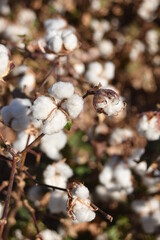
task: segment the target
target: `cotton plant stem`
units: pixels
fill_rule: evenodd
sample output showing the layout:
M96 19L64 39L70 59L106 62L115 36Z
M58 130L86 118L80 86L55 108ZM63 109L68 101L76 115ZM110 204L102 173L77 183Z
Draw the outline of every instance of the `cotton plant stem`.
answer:
M37 221L35 214L35 210L29 205L28 200L25 199L23 202L25 207L27 208L31 215L36 229L37 235L39 238L39 239L43 240L41 234L40 236L40 232Z
M5 204L3 213L2 218L0 221L0 240L2 239L2 235L3 233L4 227L7 222L8 208L9 208L10 200L12 192L13 185L16 171L16 165L17 159L18 158L14 157L12 162L12 166L9 182L7 193L6 200L5 199Z
M19 153L22 154L23 154L28 151L31 147L33 147L35 143L39 142L41 139L45 134L43 133L41 133L34 141L27 146L24 150Z

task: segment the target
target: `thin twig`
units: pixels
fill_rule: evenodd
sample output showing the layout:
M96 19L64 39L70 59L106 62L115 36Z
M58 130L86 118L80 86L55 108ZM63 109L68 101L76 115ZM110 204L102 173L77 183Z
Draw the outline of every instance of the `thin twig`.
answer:
M67 189L59 187L46 184L41 183L32 177L32 175L26 170L24 170L24 173L37 185L44 187L51 188L53 190L58 190L62 191L67 192Z
M7 196L6 197L4 209L1 221L0 222L0 240L2 239L2 235L3 233L4 227L7 222L8 209L9 207L10 201L13 185L15 175L16 171L16 165L17 159L18 158L14 157L12 163L12 167L10 177L7 193Z
M39 140L40 142L40 139L46 134L42 133L34 140L34 141L27 146L24 150L19 153L22 154L23 154L29 150L27 149L30 149L34 144L35 146L35 142L36 144Z

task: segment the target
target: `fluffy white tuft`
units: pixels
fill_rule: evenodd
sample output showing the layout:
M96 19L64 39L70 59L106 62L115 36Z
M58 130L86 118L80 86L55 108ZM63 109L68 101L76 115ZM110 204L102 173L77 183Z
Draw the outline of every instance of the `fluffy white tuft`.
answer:
M61 82L58 82L54 84L50 87L48 92L56 99L54 100L58 99L61 100L66 98L70 98L73 94L74 92L74 88L73 84L72 84L68 82L64 82L60 81Z

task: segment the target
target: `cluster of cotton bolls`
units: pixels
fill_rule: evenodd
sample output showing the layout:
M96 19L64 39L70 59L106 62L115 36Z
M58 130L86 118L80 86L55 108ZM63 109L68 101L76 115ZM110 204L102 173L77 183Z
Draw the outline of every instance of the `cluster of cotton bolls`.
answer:
M143 136L146 137L147 140L151 141L158 140L160 137L160 132L159 117L159 113L155 113L155 114L151 112L152 113L143 113L138 122L137 127L138 132Z
M96 192L101 199L105 200L110 198L119 201L123 201L126 199L127 195L132 193L134 189L133 190L132 175L131 171L128 167L126 163L122 161L117 157L111 157L105 165L99 176L99 180L102 185L98 185L96 188Z
M44 26L45 24L46 34L45 39L48 47L50 50L57 54L58 53L65 50L68 51L72 51L78 47L78 40L76 34L75 36L75 31L72 27L68 26L66 20L65 20L61 18L52 18L54 19L49 19L45 21Z
M151 1L147 0L143 0L138 10L138 15L144 20L148 21L152 21L156 16L156 10L157 10L160 3L159 0L155 0Z
M89 191L87 187L86 187L82 184L77 183L73 183L73 186L70 192L71 201L69 201L67 205L68 211L69 216L72 218L75 223L82 222L88 222L92 221L95 217L96 216L95 211L95 209L91 206L91 202L89 198Z
M160 226L160 199L155 196L154 198L150 198L146 200L140 199L142 200L134 200L132 203L132 207L133 211L139 215L139 220L141 224L144 231L145 232L149 234L151 234L158 230Z
M96 43L97 42L101 41L105 33L109 31L111 27L109 22L107 20L103 20L99 21L98 19L92 19L91 24L91 28L94 32L93 33L93 39Z
M57 82L50 87L48 91L49 92L49 96L39 96L34 102L32 108L32 112L33 116L35 119L40 121L42 125L42 133L47 134L52 134L58 132L64 128L67 123L67 118L70 119L74 119L80 114L83 109L83 99L78 94L74 94L74 85L68 82L64 82L60 81L61 82Z
M6 21L1 21L2 27L4 29L1 32L5 38L9 39L13 42L17 44L18 46L23 48L25 46L23 42L22 44L22 39L24 39L20 36L25 36L29 37L31 35L30 26L34 23L36 19L36 15L34 11L30 9L24 8L25 9L21 9L17 15L17 17L16 21L11 23L12 22ZM4 27L2 26L6 26L7 27Z
M66 188L67 186L67 182L70 177L72 177L73 173L72 169L66 163L62 161L50 165L49 164L43 173L44 181L45 185L46 184L59 187ZM67 195L65 192L59 191L58 190L54 192L51 192L50 199L48 205L48 207L51 213L61 213L61 212L66 214L66 209Z
M4 77L9 73L10 69L10 63L11 63L9 59L9 52L8 50L4 45L0 44L0 80L4 79L2 78Z
M109 82L110 81L114 79L115 73L115 66L113 62L109 61L107 62L105 62L103 66L100 62L93 62L89 63L88 68L85 74L85 77L87 81L91 84L95 86L99 84L99 83L104 87L108 86Z

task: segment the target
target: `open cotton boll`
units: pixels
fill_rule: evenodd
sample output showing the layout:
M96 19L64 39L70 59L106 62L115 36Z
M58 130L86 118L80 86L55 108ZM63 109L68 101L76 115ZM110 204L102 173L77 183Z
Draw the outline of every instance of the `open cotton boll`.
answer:
M93 62L91 63L90 63L88 67L89 71L93 71L95 75L96 73L98 75L102 73L103 69L102 65L98 62Z
M46 229L40 232L41 237L42 235L43 240L62 240L62 238L58 233L54 231L49 229Z
M113 43L109 40L104 40L100 42L98 46L99 48L100 54L105 57L109 57L113 54L114 48Z
M10 112L10 107L9 106L5 106L1 109L1 113L2 119L5 125L8 125L12 117L11 110Z
M65 145L67 141L67 137L65 133L62 131L60 131L60 132L49 135L45 135L41 140L40 148L48 157L52 159L57 160L61 159L62 155L59 152Z
M73 172L69 165L63 162L57 162L55 168L56 166L56 172L58 173L67 179L71 177L72 175L73 177Z
M56 105L55 105L50 97L42 96L39 97L35 100L31 109L32 110L32 114L34 118L39 120L43 120L47 119L48 116L55 107L56 109Z
M49 40L48 45L49 49L56 53L59 53L62 49L63 42L61 37L58 35L55 36Z
M26 129L27 129L30 124L30 117L28 116L22 116L18 118L14 118L11 122L11 128L16 131L22 131Z
M56 172L55 165L51 165L51 164L47 166L43 173L43 175L44 179L49 178L53 178L54 177Z
M96 215L94 211L90 210L91 209L87 206L77 201L75 206L73 208L73 214L75 219L74 220L75 223L84 222L88 222L92 221L95 217Z
M75 34L71 33L72 34L69 34L63 38L63 40L64 46L67 50L72 51L78 46L78 40Z
M16 42L21 40L23 39L19 36L23 35L27 35L27 36L29 35L29 31L27 27L23 25L24 26L17 24L12 24L8 25L8 26L4 33L5 37L13 41L14 42Z
M73 84L72 84L68 82L64 82L60 81L61 82L57 82L50 87L48 91L50 95L54 97L56 99L63 100L61 99L69 98L73 95L74 91L74 87Z
M52 19L47 19L44 23L46 29L52 28L53 29L58 30L63 28L66 27L67 23L66 20L65 20L61 18L54 18Z
M0 52L0 76L6 75L4 74L7 72L9 64L9 59L8 55L4 52Z
M17 137L15 141L13 143L13 148L18 151L20 152L25 149L27 142L28 138L28 134L27 133L23 131L24 132L19 132L17 135ZM28 145L35 140L35 136L34 135L30 135L30 136L29 140Z
M127 140L131 138L133 138L133 131L131 129L127 128L121 129L122 128L117 128L113 130L110 136L109 141L110 145L115 145L120 144Z
M63 129L64 127L67 123L67 119L65 115L62 111L58 110L55 110L49 117L49 118L44 121L44 124L42 128L42 132L45 134L51 134L56 133Z
M25 90L25 88L28 92L32 92L34 90L36 83L35 77L34 74L29 73L23 76L23 77L18 80L18 85L21 90Z
M75 63L73 66L73 67L77 74L83 74L85 70L85 65L82 63Z
M66 215L66 210L67 198L67 194L63 192L57 191L55 191L51 193L50 199L48 205L49 211L52 213L65 213Z
M28 8L22 8L19 12L17 18L17 22L20 24L24 25L34 23L34 22L36 19L36 15L34 11Z
M111 180L113 176L113 171L111 167L106 165L103 169L99 176L99 180L103 185L107 186L107 185Z
M77 185L77 187L73 189L73 194L76 198L77 197L81 199L85 199L89 198L89 192L88 188L83 185Z
M9 106L10 106L10 110L12 115L14 118L18 118L26 115L30 113L31 101L28 99L26 99L16 98L12 100Z
M106 62L104 65L103 75L109 80L112 80L114 78L115 74L115 65L111 62Z
M62 108L63 108L67 111L71 118L75 119L81 112L83 110L83 106L84 102L83 98L76 94L75 94L65 101L63 105L62 103Z
M89 83L95 85L93 86L97 86L99 83L104 87L108 86L107 85L107 80L104 78L97 75L96 75L94 71L90 71L90 70L86 72L85 76L87 80Z
M4 45L0 44L0 53L5 53L7 56L9 52L8 51L8 50Z
M121 185L121 186L125 188L125 187L129 187L132 186L132 180L131 182L132 175L130 169L128 169L124 164L120 164L115 168L114 173L114 178L116 179L117 183Z

